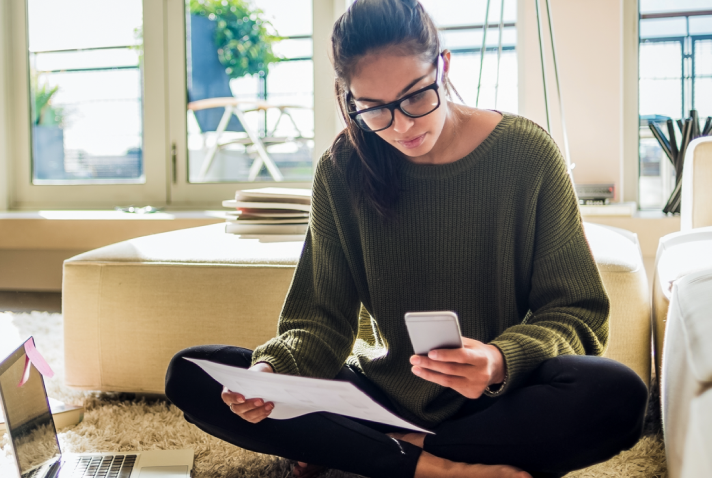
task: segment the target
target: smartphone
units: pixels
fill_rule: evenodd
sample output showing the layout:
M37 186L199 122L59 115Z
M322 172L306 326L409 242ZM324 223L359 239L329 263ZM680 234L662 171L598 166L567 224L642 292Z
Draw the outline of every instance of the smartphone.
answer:
M458 348L462 347L461 333L458 318L456 313L451 311L431 311L429 312L409 312L405 314L405 322L415 354L420 355L426 355L430 350L446 348Z

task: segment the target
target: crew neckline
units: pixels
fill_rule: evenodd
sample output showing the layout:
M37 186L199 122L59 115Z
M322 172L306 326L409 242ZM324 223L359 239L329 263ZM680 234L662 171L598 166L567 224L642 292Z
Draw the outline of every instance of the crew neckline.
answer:
M401 157L401 169L404 174L412 177L421 178L430 178L435 179L449 177L459 173L467 169L484 157L491 149L507 128L513 123L518 116L499 111L491 110L501 114L502 118L490 134L473 150L463 157L453 162L442 164L426 164L413 162Z

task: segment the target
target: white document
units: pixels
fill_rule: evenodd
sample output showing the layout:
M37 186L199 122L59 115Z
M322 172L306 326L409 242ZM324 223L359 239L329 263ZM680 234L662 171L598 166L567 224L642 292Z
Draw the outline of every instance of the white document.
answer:
M199 359L185 358L200 367L217 381L230 390L241 394L248 398L261 398L267 402L275 403L269 418L277 419L287 419L315 412L327 412L387 424L431 434L434 432L413 425L387 410L349 382L301 377L287 375L258 372Z

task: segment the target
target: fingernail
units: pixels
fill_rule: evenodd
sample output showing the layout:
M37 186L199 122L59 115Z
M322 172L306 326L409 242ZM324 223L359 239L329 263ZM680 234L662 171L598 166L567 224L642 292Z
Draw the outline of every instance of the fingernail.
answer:
M420 362L420 357L416 356L412 356L411 359L411 363L414 364L419 364Z
M243 397L239 396L238 396L236 401L239 403L244 403L244 401L245 401Z
M271 411L274 407L274 405L270 404L269 403L266 407L267 412L268 411Z
M420 375L421 371L421 368L419 367L412 367L412 372L417 375Z
M259 399L255 401L255 405L259 407L260 406L262 406L264 402L260 399Z
M431 351L428 353L428 357L432 359L437 359L438 354L437 353L436 351Z

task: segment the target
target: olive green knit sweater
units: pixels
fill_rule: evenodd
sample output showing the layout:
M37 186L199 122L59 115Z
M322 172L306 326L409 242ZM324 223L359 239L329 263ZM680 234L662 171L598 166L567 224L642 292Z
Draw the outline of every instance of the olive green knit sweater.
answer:
M574 192L558 148L547 133L527 119L507 114L484 142L464 158L444 165L416 164L401 158L401 186L403 190L396 207L401 221L385 224L369 206L353 212L345 178L326 153L319 162L314 178L311 217L304 248L279 319L278 336L255 350L252 363L266 361L279 373L332 379L346 362L356 366L391 398L401 416L421 426L433 427L452 416L466 399L457 392L421 379L410 372L409 358L413 352L404 321L405 312L451 310L458 314L464 336L497 346L504 354L508 379L503 394L511 393L540 362L564 354L601 355L607 346L609 302L584 234ZM336 160L345 161L346 150Z

